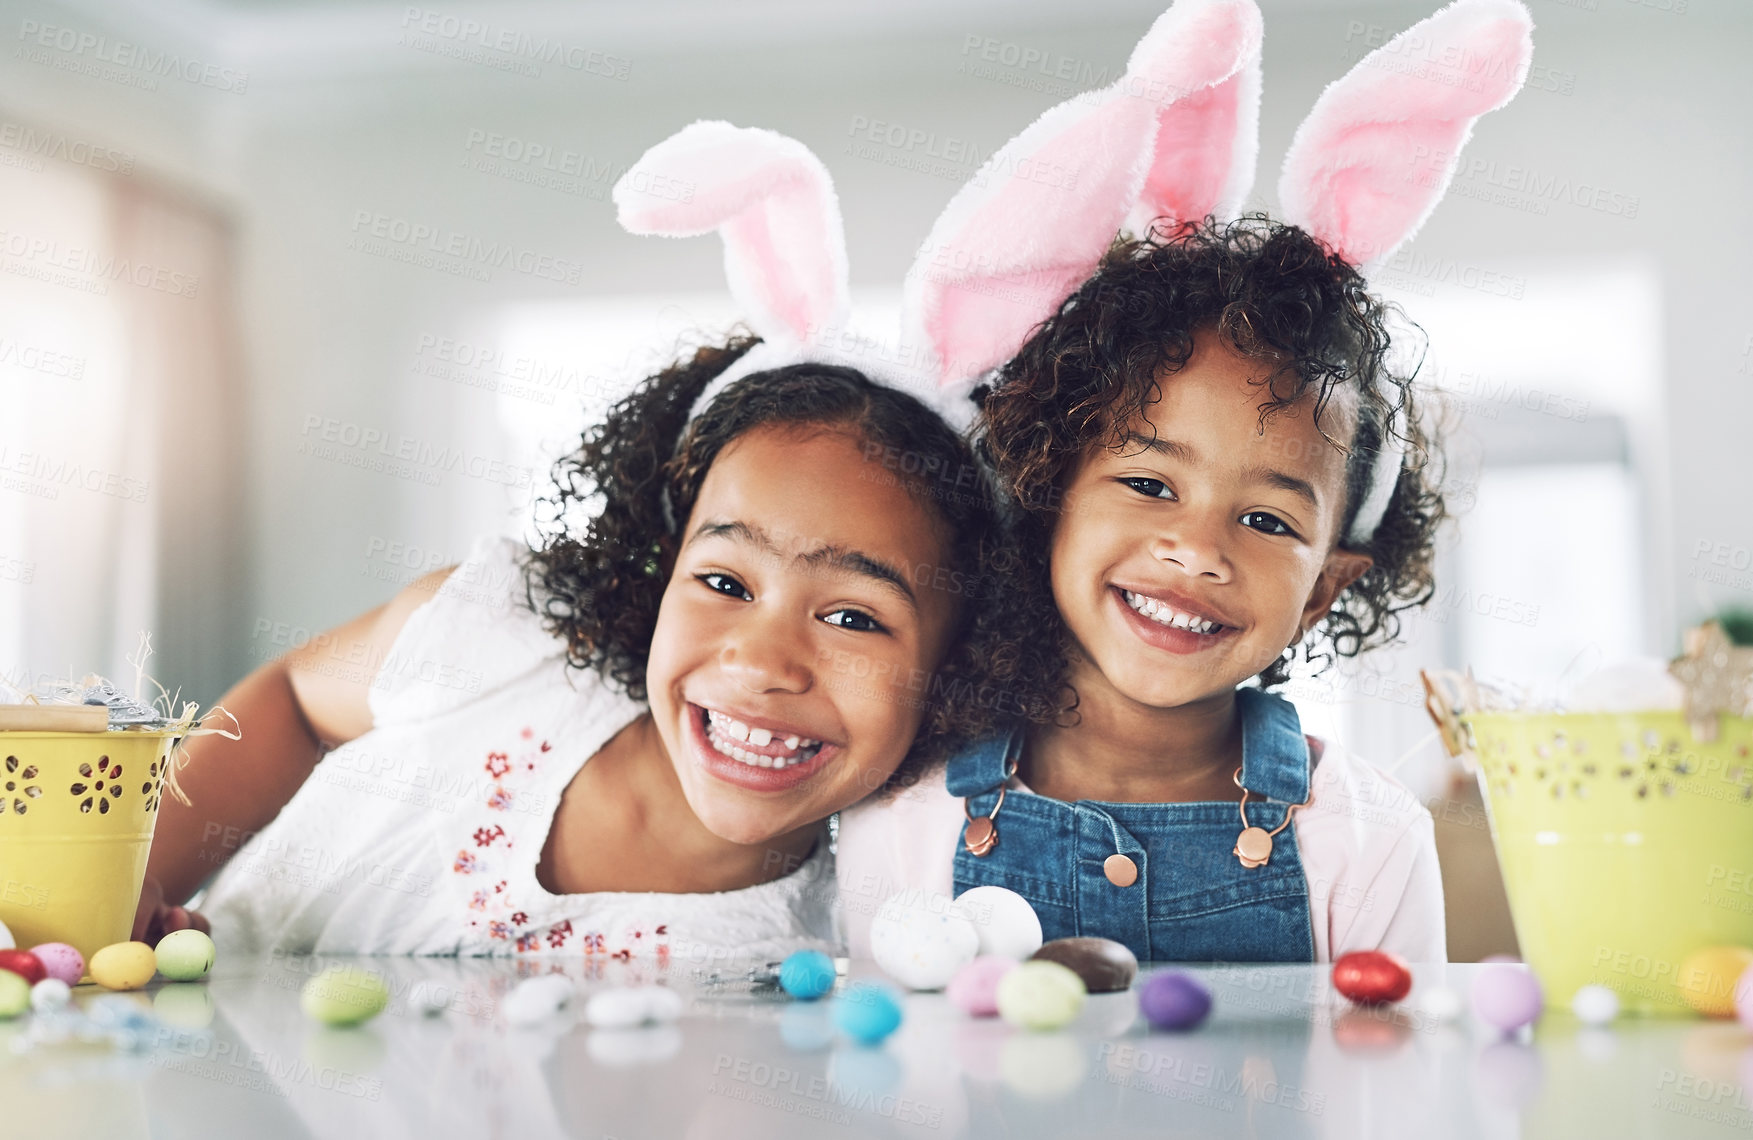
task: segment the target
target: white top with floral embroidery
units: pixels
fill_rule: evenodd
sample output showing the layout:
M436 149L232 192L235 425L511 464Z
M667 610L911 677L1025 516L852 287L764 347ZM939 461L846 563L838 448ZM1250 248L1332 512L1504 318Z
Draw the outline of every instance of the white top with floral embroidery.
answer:
M649 955L675 962L778 958L800 946L838 948L832 908L835 878L825 830L812 856L788 876L748 889L706 894L609 892L556 896L539 885L534 871L562 793L584 763L645 708L591 672L567 667L562 643L545 630L525 600L517 543L497 539L480 541L434 597L413 613L382 663L332 662L337 670L377 667L370 697L374 728L325 756L277 817L230 858L200 904L221 950L375 954L481 954L547 952L618 958Z

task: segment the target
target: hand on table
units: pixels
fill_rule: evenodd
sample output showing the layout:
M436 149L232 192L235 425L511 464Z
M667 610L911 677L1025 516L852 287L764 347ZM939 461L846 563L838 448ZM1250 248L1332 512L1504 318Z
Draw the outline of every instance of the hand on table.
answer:
M206 917L185 907L165 905L162 888L155 878L149 875L144 880L132 932L132 939L155 947L158 941L166 935L179 930L191 928L210 934L210 925Z

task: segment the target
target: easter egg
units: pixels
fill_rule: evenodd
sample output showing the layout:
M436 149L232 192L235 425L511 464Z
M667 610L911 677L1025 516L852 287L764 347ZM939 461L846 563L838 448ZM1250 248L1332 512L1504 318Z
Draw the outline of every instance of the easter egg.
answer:
M1085 1003L1087 991L1079 975L1059 962L1034 959L1020 964L1001 979L997 988L996 1000L999 1012L1006 1022L1029 1029L1048 1030L1059 1028L1075 1018Z
M332 966L310 979L302 989L300 1003L305 1014L314 1020L333 1026L350 1026L360 1024L373 1018L387 1006L389 996L387 988L379 977L367 971L349 966Z
M989 1017L998 1015L997 989L1001 980L1018 966L1018 962L1008 956L982 954L960 969L949 984L946 993L950 1002L967 1014L977 1017Z
M856 982L832 1001L831 1012L834 1024L840 1032L864 1045L873 1045L882 1041L899 1027L903 1014L900 996L889 986L875 982Z
M1741 947L1717 946L1697 951L1682 962L1675 983L1682 997L1692 1008L1708 1017L1726 1018L1735 1016L1734 993L1737 981L1753 963L1753 952Z
M1737 984L1734 996L1737 1018L1745 1028L1753 1029L1753 967L1743 972Z
M160 939L155 950L158 971L172 981L187 982L199 980L208 974L215 962L215 948L212 939L201 931L191 928L173 932Z
M586 1005L584 1015L586 1022L599 1029L619 1029L674 1021L682 1014L685 1002L681 995L666 986L645 985L641 986L621 986L594 994Z
M910 990L941 990L959 969L979 953L979 937L975 927L958 905L941 895L910 890L891 897L883 905L870 926L871 955L885 972Z
M84 976L85 968L84 958L76 948L64 943L43 943L30 950L43 965L49 977L59 979L71 987L77 985Z
M0 971L0 1020L7 1020L17 1017L31 1007L31 985L18 974L7 971Z
M424 1017L436 1017L442 1015L449 1008L457 995L450 987L438 982L426 980L417 983L411 988L407 999L410 1006Z
M1408 966L1395 955L1381 951L1356 951L1341 956L1333 963L1332 980L1336 990L1351 1001L1363 1005L1387 1004L1400 1001L1411 991L1412 977Z
M781 964L778 983L786 993L799 1000L812 1001L831 992L836 980L836 972L833 959L823 952L815 950L799 950L788 955Z
M1212 1008L1212 996L1205 986L1189 975L1178 972L1157 973L1147 979L1141 987L1139 997L1140 1011L1153 1028L1172 1031L1183 1031L1195 1028L1206 1020Z
M1045 944L1032 955L1033 960L1056 962L1070 969L1080 977L1088 993L1122 992L1129 989L1137 974L1138 966L1136 957L1128 947L1114 940L1092 937L1074 937L1054 940Z
M29 951L11 949L0 951L0 970L9 971L22 977L28 984L33 985L47 977L47 972L42 962Z
M508 1023L518 1026L529 1026L537 1024L556 1014L576 996L577 990L572 980L561 974L543 974L526 978L518 982L506 996L501 1005L501 1011ZM636 1024L643 1018L638 1017L618 1024ZM626 991L610 991L610 993L622 993Z
M93 981L110 990L139 990L152 980L157 968L155 955L151 947L142 942L123 942L104 947L93 954L87 967Z
M12 934L4 922L0 922L0 950L11 949L15 948L15 942Z
M1463 1012L1464 1005L1463 998L1454 990L1439 985L1422 991L1421 1007L1426 1016L1438 1023L1446 1023L1454 1020Z
M1500 962L1482 965L1472 984L1471 1002L1474 1013L1483 1023L1505 1032L1513 1032L1531 1023L1539 1017L1543 1007L1543 994L1538 981L1530 971L1521 965Z
M34 984L30 990L30 1002L32 1009L40 1013L55 1011L66 1007L71 999L71 988L59 978L48 977Z
M1613 990L1603 985L1592 984L1580 987L1573 996L1571 1007L1574 1016L1585 1025L1605 1025L1613 1021L1619 1012L1619 998Z
M974 887L957 897L956 902L974 925L978 939L978 954L1002 956L1020 961L1031 956L1043 945L1043 933L1039 918L1030 903L1021 895L1006 888L989 885Z

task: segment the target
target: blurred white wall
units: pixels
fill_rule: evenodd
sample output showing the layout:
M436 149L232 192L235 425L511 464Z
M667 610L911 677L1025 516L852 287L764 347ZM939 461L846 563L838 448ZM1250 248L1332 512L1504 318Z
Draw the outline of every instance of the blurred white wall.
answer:
M696 117L778 128L814 147L834 174L842 200L855 288L893 290L930 222L976 161L1080 85L1003 61L1037 51L1050 72L1112 77L1159 8L1147 3L654 3L616 7L555 2L427 8L330 0L6 0L0 4L0 119L111 146L134 157L133 176L172 183L234 221L247 422L243 450L247 524L235 536L231 570L247 584L232 640L168 650L206 700L301 629L319 629L381 602L422 563L459 557L475 534L516 526L506 485L524 477L478 351L503 349L507 315L585 298L712 293L722 283L717 243L632 238L617 229L606 193L615 175L649 145ZM1472 328L1432 321L1432 334L1492 341L1495 312L1514 313L1517 301L1444 282L1519 279L1532 297L1554 282L1629 274L1652 289L1640 368L1650 394L1630 411L1646 440L1643 648L1673 653L1679 626L1718 604L1752 603L1753 451L1740 439L1753 419L1753 280L1746 271L1753 164L1745 117L1753 102L1753 7L1737 0L1534 0L1537 72L1517 102L1481 122L1456 187L1389 280L1416 319L1421 295L1479 300ZM1370 4L1263 0L1267 30L1259 207L1274 206L1277 161L1316 94L1365 50L1437 6L1435 0ZM407 225L558 258L565 281L498 268L483 281L357 249L361 239ZM481 51L444 33L452 17L562 42L580 67L549 61L535 77L440 53ZM150 88L60 33L175 51L203 66ZM1583 346L1563 323L1548 329L1555 383L1587 385L1594 369L1561 365L1615 353L1597 321ZM538 417L582 395L579 377L527 402ZM532 184L541 163L513 159L535 145L565 168L557 185ZM898 124L929 139L893 147L865 138L873 123ZM1578 422L1549 414L1538 425L1559 447ZM388 449L417 457L389 472L359 468ZM461 452L465 462L447 471L418 457Z

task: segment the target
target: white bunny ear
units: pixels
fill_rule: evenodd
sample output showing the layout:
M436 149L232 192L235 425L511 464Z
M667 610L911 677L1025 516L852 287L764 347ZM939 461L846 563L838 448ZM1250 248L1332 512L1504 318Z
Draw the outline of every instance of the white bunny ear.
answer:
M822 329L843 327L848 309L848 275L842 218L829 174L817 157L798 141L769 130L737 127L722 121L697 121L649 150L617 182L612 192L621 225L632 233L679 237L696 236L718 229L724 242L726 274L733 294L745 310L750 327L771 344L801 346Z
M906 332L930 349L937 383L950 384L978 376L1013 355L1033 327L1049 316L1092 271L1143 194L1153 215L1200 216L1232 197L1240 198L1252 176L1257 69L1261 21L1253 0L1177 0L1142 40L1122 78L1111 87L1058 104L993 155L941 214L907 277L902 300ZM1178 153L1153 162L1157 147L1209 148L1209 156L1183 173L1174 168Z
M1362 267L1382 262L1417 231L1448 187L1477 117L1506 104L1522 87L1532 56L1532 20L1520 0L1458 0L1364 57L1352 70L1325 90L1297 132L1285 161L1279 189L1282 216L1313 234L1350 263Z

